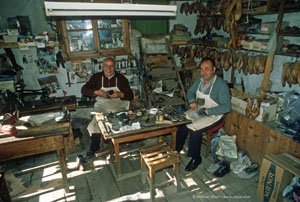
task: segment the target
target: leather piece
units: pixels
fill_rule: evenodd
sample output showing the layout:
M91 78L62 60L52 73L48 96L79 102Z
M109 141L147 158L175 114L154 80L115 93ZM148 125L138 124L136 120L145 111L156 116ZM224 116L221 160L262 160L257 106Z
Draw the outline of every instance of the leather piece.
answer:
M242 0L237 0L235 8L234 17L235 21L239 21L242 15Z
M281 78L282 86L285 87L285 82L287 81L288 77L289 67L289 63L284 63L283 66L282 74Z

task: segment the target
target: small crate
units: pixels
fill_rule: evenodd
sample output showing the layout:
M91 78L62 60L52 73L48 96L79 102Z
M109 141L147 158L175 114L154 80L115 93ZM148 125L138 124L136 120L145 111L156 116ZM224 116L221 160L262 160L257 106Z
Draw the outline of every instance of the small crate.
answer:
M17 39L18 35L3 35L4 42L7 43L16 43L17 41Z

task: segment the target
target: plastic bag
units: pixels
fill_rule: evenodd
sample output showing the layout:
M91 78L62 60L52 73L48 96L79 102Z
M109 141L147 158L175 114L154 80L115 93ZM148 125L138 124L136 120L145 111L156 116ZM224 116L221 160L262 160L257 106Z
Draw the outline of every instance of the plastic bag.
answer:
M235 135L231 136L227 135L224 135L220 137L219 142L219 148L217 152L216 153L217 155L230 158L237 158L237 150L236 141L236 137Z
M300 119L300 95L296 93L290 92L292 93L288 93L285 97L284 103L284 107L283 111L279 113L279 118L280 122L288 126L291 126L298 122Z
M211 153L215 163L218 162L218 158L216 152L218 151L219 147L219 142L220 136L225 135L226 135L226 134L223 128L221 128L216 135L213 135L211 139Z

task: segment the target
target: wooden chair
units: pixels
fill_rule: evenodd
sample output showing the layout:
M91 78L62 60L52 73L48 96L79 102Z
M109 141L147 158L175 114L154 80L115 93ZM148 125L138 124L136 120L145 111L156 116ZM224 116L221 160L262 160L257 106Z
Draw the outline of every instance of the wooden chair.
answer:
M177 186L177 191L180 191L179 164L180 160L178 152L173 150L171 145L169 145L165 142L160 142L160 143L140 148L139 150L141 158L142 178L142 182L145 183L147 179L150 186L150 190L151 202L155 197L155 193L154 191L155 187L159 187L171 183L175 182ZM155 184L154 176L156 172L164 169L169 167L173 165L173 169L175 177L171 178L167 181L160 184Z
M210 129L206 131L203 135L202 143L205 145L206 145L206 151L205 156L209 156L208 155L211 151L211 139L214 133L217 133L219 130L220 129L224 126L225 122L223 120L222 122L213 128Z

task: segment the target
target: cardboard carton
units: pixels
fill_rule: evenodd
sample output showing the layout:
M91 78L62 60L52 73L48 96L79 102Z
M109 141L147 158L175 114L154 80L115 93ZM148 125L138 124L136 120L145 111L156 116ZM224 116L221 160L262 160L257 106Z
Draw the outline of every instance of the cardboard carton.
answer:
M277 22L264 22L263 24L262 22L260 29L260 33L263 33L270 34L275 30L277 26ZM284 30L289 24L289 22L285 21L283 21L281 25L281 30Z
M258 116L257 116L255 120L261 122L267 122L276 120L277 116L277 112L276 111L277 107L277 103L262 103L261 107L260 108L260 112ZM247 102L245 98L237 97L233 96L231 97L232 109L240 113L241 114L245 115L246 108L248 103Z
M300 177L300 160L293 156L287 153L284 153L279 155L266 155L263 160L260 171L258 189L257 191L258 197L264 201L274 202L279 201L283 201L282 192L284 189L290 182L294 176Z

